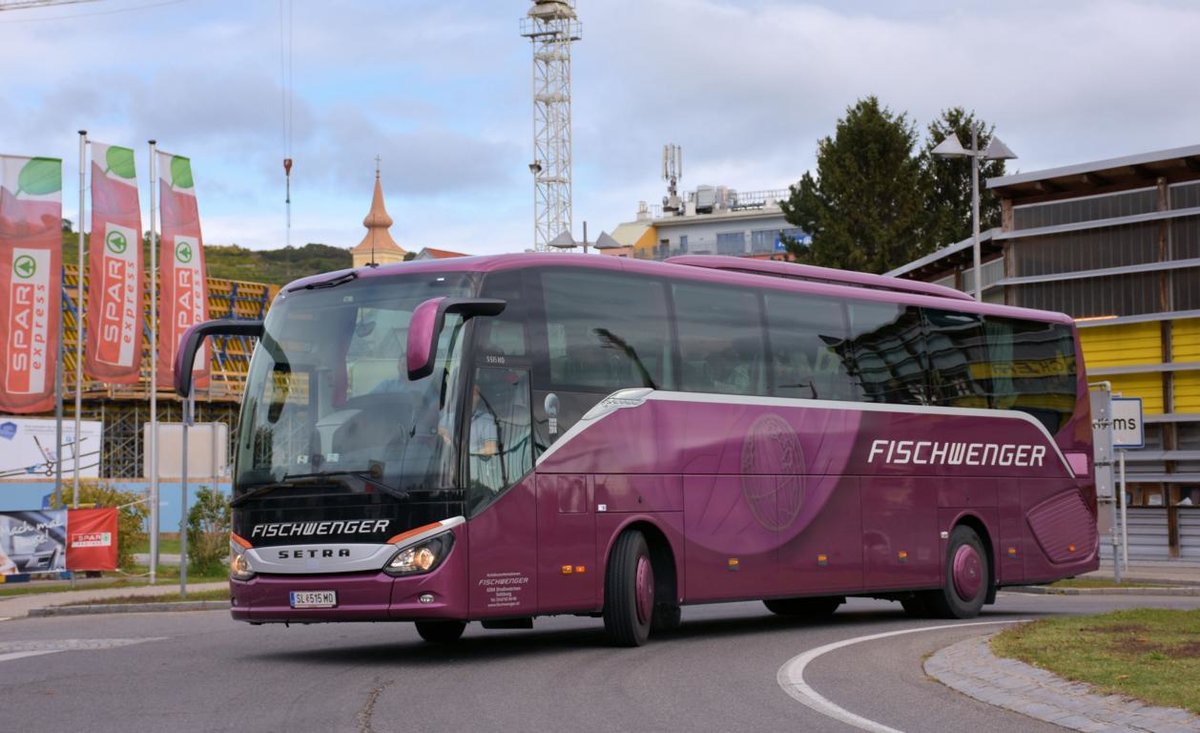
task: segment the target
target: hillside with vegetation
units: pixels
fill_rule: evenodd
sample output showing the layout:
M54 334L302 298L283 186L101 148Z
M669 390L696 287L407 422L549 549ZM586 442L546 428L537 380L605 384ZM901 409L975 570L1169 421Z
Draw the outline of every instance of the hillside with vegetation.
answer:
M301 277L351 267L353 260L348 249L310 242L302 247L287 247L271 250L251 250L235 245L208 245L204 248L209 277L268 283L282 285Z
M291 246L269 250L252 250L236 245L205 245L206 264L209 277L282 285L301 277L351 267L353 260L348 249L316 243L310 243L300 247ZM64 231L63 264L74 265L77 261L78 243L77 234L72 231ZM145 263L149 263L149 239L144 241Z

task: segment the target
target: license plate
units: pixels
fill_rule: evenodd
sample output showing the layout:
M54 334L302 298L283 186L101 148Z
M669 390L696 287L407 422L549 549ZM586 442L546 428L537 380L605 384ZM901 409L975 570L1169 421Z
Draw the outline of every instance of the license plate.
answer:
M336 592L331 590L326 591L294 591L290 592L290 604L292 608L330 608L336 606Z

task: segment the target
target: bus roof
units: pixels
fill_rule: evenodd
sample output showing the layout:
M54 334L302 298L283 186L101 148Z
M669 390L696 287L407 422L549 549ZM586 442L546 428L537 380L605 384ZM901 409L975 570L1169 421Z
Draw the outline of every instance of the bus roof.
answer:
M570 253L515 253L407 262L340 270L299 279L285 287L287 292L317 287L352 275L357 278L387 277L426 272L485 272L542 267L571 267L630 272L669 278L707 281L805 292L829 297L889 302L1001 317L1074 324L1066 314L974 301L969 295L936 285L894 280L882 276L786 263L768 263L757 261L735 262L741 258L704 255L678 257L666 262ZM879 286L871 282L876 278L883 281Z
M750 259L744 257L713 255L685 255L668 258L666 262L714 269L762 274L793 279L843 284L876 289L916 293L972 301L972 297L967 293L931 283L889 277L867 273L786 262Z

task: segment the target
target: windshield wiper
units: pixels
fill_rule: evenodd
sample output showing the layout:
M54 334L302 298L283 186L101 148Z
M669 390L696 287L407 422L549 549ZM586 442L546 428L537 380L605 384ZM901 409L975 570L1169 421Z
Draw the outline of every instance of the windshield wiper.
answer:
M321 471L299 474L285 474L280 481L281 483L293 480L298 480L320 478L332 478L337 477L352 476L360 478L367 478L371 474L369 469L355 470Z
M358 278L357 272L349 272L327 280L309 283L291 290L302 289L309 290L330 288L335 287L354 280Z
M230 507L236 507L241 505L250 500L282 488L286 488L286 485L281 483L274 483L257 487L233 498L230 503Z

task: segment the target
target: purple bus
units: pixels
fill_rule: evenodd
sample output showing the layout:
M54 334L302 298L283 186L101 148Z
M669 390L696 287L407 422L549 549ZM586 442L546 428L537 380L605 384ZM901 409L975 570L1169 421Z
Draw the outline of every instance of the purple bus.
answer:
M282 289L264 322L208 322L189 332L176 365L176 389L188 393L191 357L206 335L257 335L237 432L232 504L231 615L251 624L411 620L426 641L456 641L470 621L488 628L530 628L536 616L563 614L599 617L617 645L643 645L651 631L677 627L681 605L759 599L772 613L808 618L832 614L848 595L890 599L915 616L971 618L1004 586L1047 582L1096 569L1099 564L1088 391L1073 321L1063 315L980 303L947 288L843 271L712 256L685 257L662 263L595 256L522 254L364 268L302 279Z

